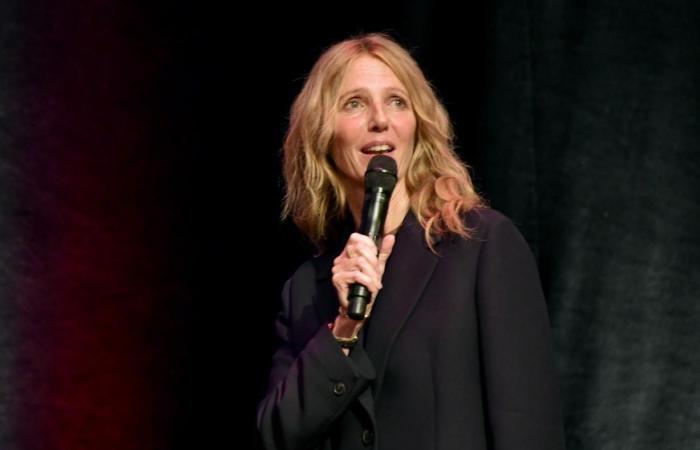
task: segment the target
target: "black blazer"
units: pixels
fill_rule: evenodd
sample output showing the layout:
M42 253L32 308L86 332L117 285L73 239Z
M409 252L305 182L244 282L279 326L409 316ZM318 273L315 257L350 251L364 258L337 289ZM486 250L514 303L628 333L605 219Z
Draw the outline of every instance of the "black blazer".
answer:
M399 232L383 278L383 285L360 342L346 358L326 325L337 315L338 301L330 279L334 253L320 256L302 265L286 283L282 297L283 307L275 327L282 343L273 360L269 391L258 407L258 425L267 449L364 449L370 447L384 450L563 449L563 436L548 317L535 263L527 244L510 220L494 210L484 209L471 212L466 220L474 235L469 241L452 235L437 242L437 256L426 247L422 228L410 211Z

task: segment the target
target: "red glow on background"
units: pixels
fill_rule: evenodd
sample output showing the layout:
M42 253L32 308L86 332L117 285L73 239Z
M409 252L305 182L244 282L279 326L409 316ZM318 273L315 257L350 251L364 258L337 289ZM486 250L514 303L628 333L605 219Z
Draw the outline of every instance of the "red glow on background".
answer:
M171 447L163 438L169 418L167 387L173 380L162 380L168 360L162 335L173 330L161 304L174 290L163 274L163 214L157 196L158 164L149 156L148 107L144 94L152 88L155 55L145 54L139 17L123 2L77 2L73 5L34 2L39 21L28 28L36 32L26 49L29 75L34 83L25 93L31 137L22 160L26 182L22 196L26 217L23 226L26 260L18 299L22 320L19 331L17 397L23 400L16 407L22 449L154 449Z

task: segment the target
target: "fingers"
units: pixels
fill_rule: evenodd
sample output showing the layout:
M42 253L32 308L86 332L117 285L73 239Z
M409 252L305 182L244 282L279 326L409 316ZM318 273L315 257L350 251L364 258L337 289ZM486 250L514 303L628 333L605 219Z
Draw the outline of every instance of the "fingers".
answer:
M349 238L345 248L335 260L332 270L333 276L333 283L343 304L345 304L350 284L359 283L367 287L373 293L373 299L382 287L382 279L386 263L393 249L396 236L388 235L383 238L378 253L374 243L369 237L358 233L353 233Z
M372 277L357 270L352 271L340 271L333 274L332 282L336 290L341 307L346 310L349 306L348 298L350 286L356 283L364 285L371 292L371 299L368 305L366 313L369 314L374 299L382 287L379 277L376 276Z
M364 285L373 294L378 293L382 286L378 278L370 276L358 270L354 270L352 271L343 271L335 273L332 278L332 281L334 285L343 298L346 298L350 285L357 283Z
M376 264L377 250L375 244L369 237L358 233L352 233L348 240L345 251L348 257L352 258L360 256L363 257L372 264Z
M349 239L344 250L334 261L334 273L338 270L353 270L358 269L368 274L373 275L378 261L376 253L376 248L372 240L368 237L354 232Z
M368 288L374 298L382 287L381 281L384 264L380 262L374 242L367 236L354 232L349 238L345 248L335 260L332 270L333 276L332 281L337 291L342 306L346 306L349 286L358 282ZM388 254L391 250L391 246L383 247Z
M361 278L368 277L380 285L380 277L376 264L372 264L364 257L357 257L338 265L338 271L351 272L357 272L357 276Z

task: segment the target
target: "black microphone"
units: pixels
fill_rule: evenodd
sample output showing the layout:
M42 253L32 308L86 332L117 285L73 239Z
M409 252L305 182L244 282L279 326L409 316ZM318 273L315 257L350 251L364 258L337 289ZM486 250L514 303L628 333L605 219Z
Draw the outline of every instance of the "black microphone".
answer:
M359 232L370 237L374 242L379 252L381 241L390 198L397 180L397 165L393 158L383 155L377 155L370 160L365 175L365 192L361 226ZM359 283L355 283L350 286L348 298L349 302L348 316L356 321L364 319L366 307L371 299L371 293L368 288Z

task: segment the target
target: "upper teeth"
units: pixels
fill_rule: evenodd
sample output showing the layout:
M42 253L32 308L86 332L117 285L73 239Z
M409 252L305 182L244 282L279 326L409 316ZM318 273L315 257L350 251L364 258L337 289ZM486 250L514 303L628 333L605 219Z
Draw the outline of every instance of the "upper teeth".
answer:
M365 150L368 152L372 153L376 153L387 152L391 150L391 146L387 144L381 144L383 145L378 145L369 147Z

